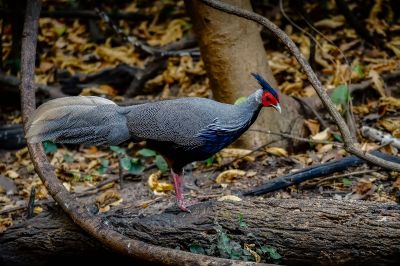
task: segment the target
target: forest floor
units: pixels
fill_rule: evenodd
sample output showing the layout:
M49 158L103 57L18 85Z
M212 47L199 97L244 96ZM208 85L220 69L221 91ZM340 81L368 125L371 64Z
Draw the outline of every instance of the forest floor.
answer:
M374 150L382 144L363 137L360 133L361 126L369 126L400 138L400 92L400 78L385 80L383 75L400 70L400 26L398 14L387 12L389 5L386 1L372 1L367 5L357 5L357 1L350 1L363 20L369 33L384 42L370 43L357 35L330 0L328 5L324 7L312 2L305 5L304 10L314 20L309 22L324 35L315 37L319 45L285 19L278 7L256 5L255 10L271 19L287 32L310 60L325 87L332 92L332 98L352 126L364 150ZM124 81L108 76L108 81L96 82L86 81L90 75L125 64L135 71L144 71L153 58L119 36L102 19L42 17L40 21L36 83L47 85L68 95L93 95L105 97L121 103L128 101L146 101L188 96L212 97L203 63L199 57L186 55L169 57L164 67L155 72L133 96L126 96L126 91L132 80ZM145 143L132 143L111 147L91 147L45 143L45 149L57 175L67 190L75 194L85 204L95 204L101 212L132 205L142 214L158 213L168 208L175 208L175 196L165 161L153 151L145 148ZM242 200L241 193L274 178L311 166L342 158L348 154L334 143L341 140L336 128L324 109L319 111L328 128L321 124L321 120L311 116L305 122L310 136L300 136L326 142L322 144L306 143L300 148L287 150L271 145L254 151L229 147L208 160L188 165L185 170L186 199L196 201L219 200ZM364 165L335 174L315 179L261 196L280 198L325 198L367 200L383 202L398 202L400 187L400 176L396 173ZM139 1L120 1L111 10L109 0L97 8L109 12L132 12L142 14L140 18L115 20L127 36L134 36L150 46L160 47L192 38L192 25L185 12L183 1ZM35 172L26 147L15 150L0 150L0 232L24 219L32 188L35 187L35 214L42 213L53 200ZM263 31L267 56L282 93L303 98L315 97L315 93L293 57ZM12 29L7 19L2 19L2 75L11 75L13 65L18 64L12 56ZM21 124L19 102L10 102L0 106L0 124ZM44 10L65 8L90 9L91 7L72 1L53 1L44 2ZM285 6L286 14L306 31L312 31L296 11ZM380 150L397 156L397 149L389 143ZM351 87L365 81L370 84L352 92ZM122 185L119 178L120 167L124 172ZM330 15L320 15L321 8ZM348 104L350 94L352 105Z

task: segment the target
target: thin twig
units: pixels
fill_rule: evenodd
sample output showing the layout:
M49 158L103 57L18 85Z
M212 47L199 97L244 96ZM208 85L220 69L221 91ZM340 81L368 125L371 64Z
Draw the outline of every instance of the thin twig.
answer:
M249 129L249 131L253 131L258 132L275 135L281 136L285 138L291 139L304 142L309 142L317 144L332 144L336 146L343 146L343 143L339 142L328 141L322 140L316 140L309 138L304 138L297 136L296 136L289 134L277 132L273 132L268 130L252 129Z
M377 172L377 170L360 170L362 171L357 171L343 174L331 176L330 177L326 177L316 182L315 185L318 185L324 182L325 182L338 179L341 178L352 176L360 175Z
M31 188L31 190L29 200L27 207L27 218L29 219L33 217L34 215L35 198L36 192L36 190L34 184Z
M293 98L301 103L301 105L307 107L315 116L322 126L322 130L323 129L329 128L329 125L315 109L305 100L299 97L295 96L293 96Z
M119 181L120 189L124 188L123 187L123 169L121 160L122 158L123 157L119 156L118 161L118 169Z
M0 211L0 215L6 214L19 211L22 210L24 210L28 208L28 203L24 203L23 205L13 207L5 209ZM37 201L36 200L34 204L35 208L37 206L46 205L52 203L54 203L54 201L52 198L44 200Z
M344 143L344 148L349 152L373 164L383 167L383 168L400 172L400 164L387 161L368 153L363 152L359 147L360 145L353 138L346 123L337 110L326 91L323 87L317 76L310 66L306 59L299 49L286 33L277 27L276 25L266 18L253 12L238 8L220 1L214 0L200 0L205 4L221 11L241 17L258 23L262 25L272 32L278 39L282 41L299 63L306 74L310 83L311 83L330 114L336 123L341 133Z

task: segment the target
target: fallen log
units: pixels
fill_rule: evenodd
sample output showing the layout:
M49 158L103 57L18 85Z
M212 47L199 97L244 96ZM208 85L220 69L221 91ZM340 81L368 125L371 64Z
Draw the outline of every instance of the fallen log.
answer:
M193 206L192 213L185 213L172 209L160 214L148 216L139 215L136 209L121 209L101 217L104 225L129 237L157 245L184 250L190 250L216 256L233 256L228 247L235 247L242 256L252 258L251 253L245 252L245 244L255 251L267 247L275 249L282 258L276 262L288 265L301 264L386 264L396 264L400 259L400 205L361 201L346 201L319 199L303 200L290 200L268 199L236 202L209 202ZM56 208L10 228L0 237L0 261L2 265L29 261L32 264L43 264L56 257L79 256L83 259L105 258L105 256L115 256L97 241L77 227L62 211ZM268 254L259 254L264 261L268 258Z

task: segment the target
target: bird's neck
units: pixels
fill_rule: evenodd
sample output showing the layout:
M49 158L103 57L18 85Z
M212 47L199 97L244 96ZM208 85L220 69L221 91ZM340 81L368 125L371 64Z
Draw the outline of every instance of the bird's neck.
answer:
M245 128L247 129L257 118L260 111L262 107L261 96L262 98L262 90L257 90L252 94L247 97L247 99L235 107L239 112L239 116L236 121L241 121L241 123L245 123L246 124Z
M250 115L256 113L258 116L258 112L261 110L262 106L262 102L261 100L263 91L260 89L247 97L247 99L237 106L240 109L246 114Z

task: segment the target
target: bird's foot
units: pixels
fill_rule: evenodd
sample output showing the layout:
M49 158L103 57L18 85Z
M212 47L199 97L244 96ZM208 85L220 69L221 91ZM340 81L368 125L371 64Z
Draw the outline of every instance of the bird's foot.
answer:
M187 208L188 206L185 200L181 199L182 200L178 200L177 203L178 206L182 211L191 213L191 211Z
M191 212L188 208L188 207L193 205L199 202L195 201L187 201L183 199L178 199L177 202L178 207L183 211L191 213Z

